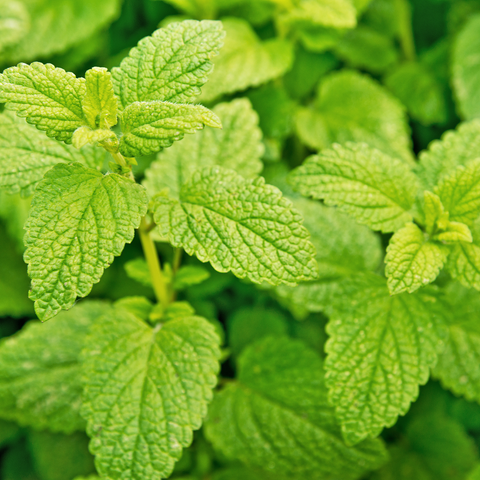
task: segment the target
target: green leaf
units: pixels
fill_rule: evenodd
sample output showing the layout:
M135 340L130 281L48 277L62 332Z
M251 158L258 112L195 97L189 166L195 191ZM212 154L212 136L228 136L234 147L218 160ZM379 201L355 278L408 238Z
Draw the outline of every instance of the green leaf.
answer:
M281 76L290 69L293 59L293 44L285 39L275 38L262 42L247 21L236 18L229 18L222 22L227 34L224 46L219 55L214 61L215 68L203 90L199 100L203 102L209 102L223 95L245 90L249 87L255 87Z
M269 337L254 343L244 350L238 361L238 379L228 384L215 398L209 411L209 419L206 426L206 436L227 458L240 460L247 465L262 470L274 478L296 480L304 479L317 480L328 478L355 479L370 469L378 468L385 460L384 449L379 440L369 440L354 447L347 447L342 440L339 429L334 418L333 409L328 402L324 381L322 361L316 353L301 342L282 337Z
M11 194L19 192L24 196L28 196L32 194L37 184L43 177L45 173L58 163L65 163L78 162L92 168L100 169L104 161L104 154L101 150L88 147L78 150L69 146L48 138L44 134L9 112L0 113L0 186Z
M456 130L447 132L443 135L441 140L435 140L430 144L428 149L420 153L419 158L420 162L416 168L418 175L426 189L433 190L434 188L444 176L450 174L460 165L465 165L471 161L478 158L478 153L480 149L480 120L476 120L466 123L461 123Z
M386 266L385 272L388 279L387 283L390 294L394 295L404 292L412 292L434 281L443 267L449 253L449 248L441 244L427 240L426 235L419 227L412 223L408 224L393 235L387 248L387 254L385 258Z
M348 143L344 146L338 145L308 158L303 165L295 169L289 176L289 180L294 188L304 195L324 200L327 205L336 205L356 218L359 222L367 225L373 229L388 232L395 231L413 219L410 211L414 204L419 182L415 175L406 164L364 144Z
M393 42L389 37L378 32L369 27L361 25L345 34L335 46L335 52L339 57L353 67L360 68L364 68L375 73L381 73L398 60L398 54Z
M55 321L44 324L34 321L30 322L21 330L13 336L0 341L0 418L16 421L23 426L27 425L37 429L48 429L52 431L70 433L76 430L84 430L85 424L79 413L82 402L82 392L79 356L85 342L87 332L94 319L108 311L108 305L100 302L83 302L69 312L62 312Z
M466 166L459 165L450 175L444 176L435 188L435 192L439 197L447 212L449 212L450 219L470 225L480 216L480 159L470 161Z
M169 197L165 192L156 196L154 206L154 218L162 234L176 247L182 247L190 255L194 254L203 262L209 261L216 270L222 272L230 271L240 278L247 277L256 284L265 281L275 285L281 283L293 284L302 280L315 278L317 271L314 247L308 240L309 234L303 226L301 217L275 187L266 185L261 177L251 180L246 180L235 172L217 167L208 167L194 173L190 180L183 184L178 200Z
M127 157L134 157L158 152L163 148L171 146L174 141L182 139L186 133L192 133L206 126L221 128L221 123L217 116L208 109L200 105L180 104L158 101L136 102L127 106L122 115L122 128L123 134L120 140L120 152Z
M145 37L139 43L121 63L119 68L112 69L112 78L115 91L123 108L135 102L166 101L177 103L184 103L200 93L200 87L206 83L208 74L212 71L211 58L217 54L222 44L224 34L221 22L188 20L180 23L174 23L162 29L156 30L151 37Z
M470 401L480 402L480 365L478 360L480 356L480 328L478 324L478 311L480 307L480 293L475 290L467 289L457 284L450 284L447 290L448 299L451 305L451 310L446 311L445 318L448 323L449 335L445 348L439 357L438 362L432 373L435 377L439 379L444 387L449 389L457 395L462 395Z
M258 126L258 117L247 99L243 98L227 103L218 104L213 110L222 123L222 129L205 129L194 135L188 136L160 153L144 174L146 178L143 183L151 197L165 188L169 188L171 196L177 198L183 183L189 179L194 171L202 167L218 165L235 170L240 174L248 178L256 176L262 169L263 165L260 159L264 150L261 140L262 134Z
M68 165L60 164L49 171L37 186L33 200L30 216L25 227L25 260L29 265L28 271L32 281L31 299L35 301L35 312L44 321L54 316L62 309L68 309L75 303L77 296L84 297L90 292L93 285L99 281L104 271L123 250L124 244L132 241L134 233L147 209L147 198L143 187L117 174L103 175L99 172L76 163Z
M104 129L108 129L117 124L117 111L118 103L113 90L111 75L106 68L94 67L86 72L85 76L86 84L86 94L82 101L82 105L83 111L90 127L94 129L99 128Z
M177 271L174 277L173 282L173 288L176 290L182 290L191 286L199 284L206 280L210 277L210 272L202 266L188 265L184 265Z
M27 33L30 27L30 20L28 12L25 6L22 2L13 0L0 0L0 52L4 51L5 48L15 44L23 38Z
M336 416L342 427L343 436L347 444L354 444L368 437L376 437L384 427L390 427L396 422L399 415L404 415L418 395L418 385L427 383L430 368L437 362L437 352L443 347L444 329L433 313L437 298L405 294L390 296L383 278L371 275L354 278L343 282L341 291L331 307L330 321L326 328L330 338L327 342L326 381L329 391L329 399L336 408Z
M297 132L303 142L308 146L314 149L323 149L336 142L343 144L348 141L364 142L395 158L400 158L412 164L411 143L405 110L399 101L395 98L383 87L369 77L354 71L340 71L328 75L321 81L313 108L301 108L297 114L296 123Z
M207 411L207 404L211 399L219 368L218 359L220 355L219 340L212 325L205 319L193 316L173 319L152 329L127 311L119 308L100 319L92 330L84 354L84 405L82 413L88 421L87 432L91 438L90 449L96 456L96 466L100 476L112 479L129 478L133 480L149 478L165 478L169 476L182 451L192 440L192 430L198 429Z
M64 52L68 49L85 41L98 32L118 16L121 4L121 0L84 0L80 2L73 0L22 1L28 12L30 21L30 27L20 41L1 53L0 58L0 63L11 65L21 61L26 62L41 58L46 58L54 54Z
M97 145L98 143L103 144L111 143L114 145L118 145L118 140L114 132L108 129L99 129L93 130L89 127L85 126L77 129L74 133L72 139L72 143L75 148L79 149L89 144Z
M480 16L478 13L470 17L462 29L454 42L452 60L452 65L453 87L457 102L459 112L463 118L468 120L480 117L480 93L478 89L478 83L480 80L480 60L478 57L478 51L480 47Z
M126 262L124 266L126 272L129 277L146 286L152 287L152 283L148 265L144 258L140 257L133 260Z
M408 62L402 64L389 73L385 79L385 84L392 92L407 108L412 118L427 126L433 124L443 124L446 122L448 113L444 94L441 86L438 81L428 67L419 62Z
M19 116L26 117L28 122L33 124L40 130L45 131L48 136L70 144L73 132L79 127L85 124L84 114L82 108L82 100L86 92L85 79L75 77L75 75L52 65L35 62L30 65L22 64L6 69L0 76L0 102L6 103L6 108L17 112Z
M10 195L4 190L0 188L0 217L4 223L8 234L15 242L17 252L23 254L24 250L24 245L23 241L25 233L24 229L24 225L29 215L30 210L31 198L21 198L20 195Z
M480 245L479 228L477 224L473 232L473 243L461 242L457 243L453 248L449 256L448 262L446 266L452 277L467 287L472 287L480 291Z

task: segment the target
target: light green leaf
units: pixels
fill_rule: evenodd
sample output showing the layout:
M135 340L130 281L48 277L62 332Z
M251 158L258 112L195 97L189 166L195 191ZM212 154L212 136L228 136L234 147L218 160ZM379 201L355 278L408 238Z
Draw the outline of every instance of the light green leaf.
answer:
M6 103L6 108L17 112L19 116L26 117L28 122L34 124L38 129L46 132L48 136L70 144L72 135L77 128L85 124L84 114L82 108L82 99L86 93L85 79L75 77L75 75L52 65L35 62L30 65L22 64L6 69L0 76L0 102Z
M31 213L26 225L25 244L27 248L24 256L32 282L30 298L35 301L35 312L44 321L54 316L62 309L68 309L75 303L77 296L84 297L90 292L93 285L99 281L104 271L123 250L124 244L132 241L134 233L147 209L147 198L143 187L117 174L103 175L99 172L76 163L68 165L60 164L49 171L37 186L32 203Z
M169 188L171 196L177 198L183 183L188 180L196 169L207 166L219 165L235 170L245 177L250 178L259 174L262 169L263 165L260 159L264 150L261 140L262 134L258 126L258 117L247 99L243 98L227 103L218 104L213 110L222 123L222 129L205 129L180 141L175 143L169 148L159 153L156 160L152 163L145 173L144 185L151 197L165 188Z
M444 207L438 195L437 195L427 190L424 193L425 228L427 233L431 234L435 232L437 228L443 230L448 226L449 220L449 213L445 211Z
M124 266L126 272L129 277L146 286L152 287L152 283L148 265L145 259L141 257L126 262Z
M320 83L314 108L304 108L299 110L296 120L297 131L302 141L308 146L314 149L322 149L328 147L334 142L343 143L349 141L364 142L374 147L393 157L413 163L410 135L405 109L399 101L395 98L383 87L369 77L354 71L341 71L327 75Z
M480 60L478 56L478 52L480 48L480 15L472 15L460 32L454 43L452 59L452 66L453 86L458 106L458 110L462 117L468 120L480 117L480 93L478 88L478 84L480 80Z
M415 175L406 164L364 144L356 144L348 142L345 146L333 145L332 149L324 150L318 155L309 157L302 166L295 169L290 175L289 180L294 188L304 195L324 200L327 205L336 205L356 218L359 222L367 225L373 229L388 233L396 230L413 219L410 211L414 204L419 182Z
M438 233L432 236L432 239L448 244L461 242L472 243L473 241L472 235L470 230L468 226L462 223L458 222L449 222L444 232Z
M439 183L435 188L435 192L439 197L447 212L449 212L450 219L470 225L480 216L480 159L470 161L466 166L460 165L450 174L443 177Z
M450 174L460 165L465 165L471 161L479 157L480 145L480 120L474 120L467 123L461 123L456 130L447 132L443 135L441 140L435 140L430 144L428 149L421 152L419 156L420 161L416 169L418 175L426 189L434 190L434 188L444 176Z
M112 78L115 91L120 100L121 107L125 108L132 103L140 101L168 101L176 103L183 103L200 93L200 87L206 83L208 74L212 71L211 58L216 55L222 45L224 34L221 23L212 21L197 21L190 20L179 23L173 23L162 29L155 31L152 36L143 38L139 43L122 62L120 67L112 69Z
M342 427L343 436L347 444L354 444L366 438L379 435L383 427L390 427L396 422L399 415L404 415L418 395L418 386L427 382L430 368L437 362L437 352L443 347L444 329L433 313L435 304L439 300L430 296L427 303L422 296L405 294L390 296L384 278L369 275L345 280L329 313L330 321L326 328L330 338L327 342L326 379L331 403L336 406L336 416Z
M175 319L152 328L125 310L117 308L114 312L101 318L92 330L84 352L84 405L82 413L88 421L87 432L91 438L90 449L96 456L96 467L101 477L112 479L128 478L133 480L149 478L167 478L172 471L174 464L181 456L182 448L189 446L192 440L192 431L199 429L212 396L212 389L216 384L219 365L217 360L220 356L219 339L210 323L202 318L193 316Z
M333 409L328 402L324 381L322 361L316 353L301 342L282 337L269 337L252 344L243 351L238 363L238 380L230 383L216 396L209 411L209 419L206 426L206 436L227 458L240 460L247 465L262 470L274 478L296 480L306 479L317 480L328 478L357 479L368 470L378 468L385 460L384 449L379 440L368 440L355 447L347 447L343 442L333 414Z
M111 75L106 68L94 67L86 72L85 76L86 84L86 94L82 101L82 107L86 118L91 128L108 129L117 124L117 111L118 103L113 90Z
M85 424L79 413L82 402L82 389L79 356L84 345L88 329L95 318L107 312L109 308L107 304L87 301L80 304L70 311L61 313L55 321L42 324L37 321L30 322L20 331L13 336L0 341L0 418L16 421L22 425L27 425L37 429L48 429L52 431L68 433L84 429Z
M446 266L452 277L464 285L470 287L480 290L480 247L478 237L474 238L473 243L460 242L454 246L450 255Z
M69 146L48 138L44 134L10 112L5 112L0 115L0 186L6 189L11 194L19 192L24 196L28 196L32 194L37 184L48 170L58 163L78 162L92 168L98 169L103 165L105 153L100 150L89 147L78 150Z
M480 293L475 290L465 288L457 284L450 284L447 289L448 299L452 308L446 312L445 317L449 327L449 336L445 348L440 356L432 374L441 381L443 386L451 390L457 395L462 395L469 400L480 402L480 328L478 320L478 313L480 306Z
M123 134L120 140L120 152L127 157L133 157L155 153L166 147L171 146L174 141L182 139L186 133L192 133L206 126L221 128L221 123L217 116L208 109L200 105L180 104L158 101L136 102L127 106L122 115L122 128Z
M275 187L266 185L262 176L252 180L246 180L235 172L217 167L208 167L194 173L190 180L183 184L178 200L169 197L165 192L155 197L154 218L162 233L176 247L182 247L190 255L194 254L203 262L209 261L215 269L221 272L231 271L240 278L247 277L256 284L265 281L275 285L281 283L294 284L298 281L315 278L317 271L314 246L308 240L309 234L303 226L301 217Z
M46 58L54 54L64 52L68 49L85 41L106 26L119 15L121 0L82 0L81 2L74 0L22 1L28 11L31 26L19 42L4 51L0 57L0 63L12 65L21 61L26 62L41 58ZM7 3L12 3L11 0L7 0Z
M105 142L118 145L118 140L114 132L108 129L99 129L93 130L89 127L85 126L77 129L74 133L72 139L72 143L75 148L79 149L89 144L95 145L99 143L101 144Z
M211 101L223 95L244 90L250 87L258 86L283 75L291 67L293 60L293 44L285 39L275 38L261 42L249 23L238 18L229 18L222 22L227 34L224 46L219 55L214 61L215 68L208 82L202 89L202 93L198 100L205 102Z
M177 271L174 277L173 282L173 288L177 290L182 290L191 286L199 284L206 280L210 277L210 272L202 266L188 265L184 265Z
M467 480L480 480L480 464L477 464L475 468L470 472L467 478Z
M335 52L339 57L353 67L360 68L364 68L375 73L381 73L398 60L398 54L393 42L388 36L382 34L367 26L360 25L356 28L346 33L335 46Z
M0 0L0 52L4 51L5 48L15 44L19 41L26 35L30 27L30 20L28 12L25 6L22 2L14 0Z
M24 226L29 215L31 202L31 198L22 198L19 194L13 195L8 194L5 190L0 189L0 217L4 222L8 234L15 242L17 252L23 254L24 250L24 245L23 241L25 233Z
M408 224L393 235L387 248L387 254L385 258L386 266L385 272L388 279L387 283L390 294L394 295L404 292L411 292L434 281L443 267L449 253L449 248L441 244L427 240L426 235L419 227L412 223Z

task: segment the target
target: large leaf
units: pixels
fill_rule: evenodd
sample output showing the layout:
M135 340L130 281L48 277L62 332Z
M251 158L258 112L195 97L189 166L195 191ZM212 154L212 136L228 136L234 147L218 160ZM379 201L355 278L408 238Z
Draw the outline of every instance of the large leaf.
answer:
M263 177L248 181L233 171L215 167L207 167L194 173L192 177L183 184L178 199L171 198L164 192L155 197L154 218L162 233L174 246L184 248L189 255L194 254L203 262L209 261L215 269L222 272L231 271L240 278L246 277L257 283L264 281L274 284L284 283L293 284L302 280L315 278L317 271L314 246L309 242L309 234L303 226L300 214L293 209L290 202L282 196L280 191L273 186L265 185Z
M75 77L75 75L52 65L35 62L30 65L22 64L6 69L0 76L0 102L5 102L7 109L16 111L19 116L26 117L28 122L34 124L38 129L46 132L48 136L70 143L74 131L86 123L82 106L82 100L86 92L85 79Z
M152 36L143 38L139 43L121 63L120 67L112 69L112 75L115 92L119 97L121 106L125 109L130 103L156 100L183 103L200 93L200 87L205 84L208 75L212 69L211 58L217 54L222 44L224 34L221 22L188 20L181 23L174 23L162 29L155 31Z
M336 408L336 415L347 443L354 444L368 437L376 437L385 426L392 426L400 415L404 415L418 394L418 385L427 383L430 368L436 364L437 352L443 345L444 330L432 311L436 301L436 297L429 297L426 304L420 296L405 294L390 296L384 278L369 275L358 277L343 282L342 289L332 307L327 332L331 336L326 345L327 356L326 365L326 382L329 389L329 399Z
M133 241L134 229L139 227L141 217L146 214L147 204L146 192L143 187L117 174L103 175L99 172L75 163L70 165L60 164L49 171L37 186L33 199L31 213L26 225L25 244L27 248L24 257L29 266L28 271L32 280L31 299L35 301L35 310L40 319L46 320L54 316L62 309L68 309L75 303L77 296L84 297L89 293L94 283L99 281L104 271L122 251L125 243Z
M219 55L214 61L215 68L208 82L202 90L200 101L211 101L225 94L231 93L260 85L283 75L291 66L293 59L293 45L285 39L275 38L261 42L249 24L244 20L232 18L222 21L227 34L224 46Z
M364 142L378 149L391 156L412 162L411 144L405 109L400 102L381 86L369 77L354 71L341 71L330 74L321 81L313 108L300 108L296 120L297 131L302 141L308 146L314 149L323 149L336 142L343 144L348 141Z
M359 222L367 225L373 229L389 232L399 229L407 222L412 220L412 214L408 211L413 207L419 181L406 164L364 144L348 143L344 146L334 145L332 149L324 150L319 154L308 158L303 165L294 170L290 175L289 180L293 187L304 195L324 200L327 205L337 205L343 210L354 216Z
M188 180L195 170L210 165L218 165L235 170L246 178L256 176L261 170L263 165L260 159L264 149L261 140L262 133L258 127L258 117L247 99L243 98L217 105L213 110L222 123L222 129L205 129L178 142L159 154L157 158L145 173L146 180L144 184L151 197L165 188L169 188L171 196L177 198L183 183Z
M10 112L0 113L0 186L5 188L11 194L19 192L24 196L28 196L32 194L38 182L43 178L44 174L56 164L61 163L79 162L89 167L98 169L104 164L104 152L100 149L88 147L79 150L51 139Z
M206 413L219 368L219 339L212 325L205 319L193 316L176 318L154 328L149 326L126 310L117 307L115 311L99 319L92 331L84 353L84 386L85 390L83 414L88 421L87 432L91 437L90 449L96 456L96 467L102 477L112 479L128 478L133 480L156 479L168 477L182 452L192 441L192 431L199 428Z
M0 341L0 417L39 429L48 429L54 431L68 433L84 429L85 424L80 415L82 400L81 369L79 355L84 346L88 329L96 318L109 310L108 305L97 302L83 302L70 311L61 313L55 321L43 324L37 321L30 322L20 331L13 336Z
M355 447L345 446L328 400L324 382L322 361L318 355L301 342L282 337L270 337L254 343L245 349L238 361L238 376L236 381L228 384L216 397L209 411L209 420L206 427L207 438L228 458L240 460L248 465L262 470L274 478L296 480L310 479L314 480L340 478L345 480L358 478L367 470L377 468L384 462L384 450L379 440L368 440Z

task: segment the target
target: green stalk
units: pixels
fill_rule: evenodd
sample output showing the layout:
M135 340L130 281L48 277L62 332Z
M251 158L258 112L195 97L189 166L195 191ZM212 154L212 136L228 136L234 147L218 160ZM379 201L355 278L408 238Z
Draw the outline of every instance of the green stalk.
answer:
M405 59L409 61L416 61L416 55L414 39L412 27L411 14L411 7L408 0L395 0L395 9L397 14L399 31L398 34L400 43Z

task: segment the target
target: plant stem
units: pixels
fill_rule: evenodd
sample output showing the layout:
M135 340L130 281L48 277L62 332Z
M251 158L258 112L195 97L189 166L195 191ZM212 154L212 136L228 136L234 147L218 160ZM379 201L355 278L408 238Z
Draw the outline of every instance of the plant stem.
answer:
M173 267L173 273L175 274L178 270L180 266L183 249L181 248L174 248L173 264L172 269Z
M144 217L143 216L139 229L140 238L144 253L149 269L155 295L159 303L166 307L169 305L170 301L167 285L161 269L160 263L154 242L148 231L148 226Z
M397 14L399 31L398 33L402 51L406 60L413 61L416 59L416 55L414 39L412 27L411 14L411 7L408 0L395 0L395 9Z

